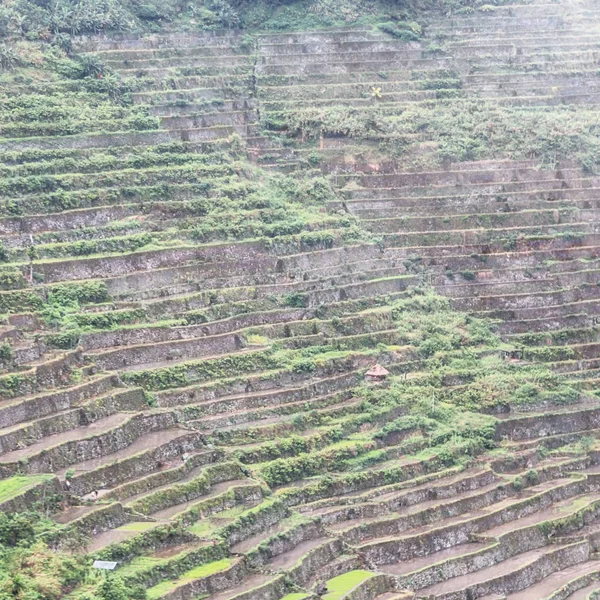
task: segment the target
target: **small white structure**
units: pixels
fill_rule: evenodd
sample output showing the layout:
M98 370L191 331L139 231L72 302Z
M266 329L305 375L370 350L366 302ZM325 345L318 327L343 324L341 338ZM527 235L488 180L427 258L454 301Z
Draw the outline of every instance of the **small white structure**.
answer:
M104 570L111 571L115 569L118 563L117 562L105 561L103 561L97 560L93 562L93 566L94 568Z

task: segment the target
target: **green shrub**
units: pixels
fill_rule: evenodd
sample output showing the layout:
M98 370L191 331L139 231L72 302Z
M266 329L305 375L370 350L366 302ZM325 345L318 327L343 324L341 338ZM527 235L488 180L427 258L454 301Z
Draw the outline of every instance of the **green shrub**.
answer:
M8 343L4 343L0 344L0 360L4 362L7 362L11 360L12 356L12 349L10 344Z
M310 373L316 371L316 366L313 360L309 359L300 359L295 362L292 367L294 372L299 374L304 373Z
M21 271L12 270L10 271L0 271L0 290L15 290L24 288L28 284L24 276Z
M417 23L395 22L386 22L378 24L378 27L381 31L401 40L409 42L412 41L419 41L422 31L421 27Z
M82 582L89 569L88 564L80 557L71 556L55 550L50 550L43 540L55 534L58 529L55 523L35 512L10 514L0 513L0 572L2 576L2 598L25 598L33 600L57 600L65 596Z
M51 287L49 292L48 301L60 304L67 304L71 302L88 303L100 303L109 300L108 291L105 283L101 281L90 281L80 284L61 284Z
M107 574L98 587L97 592L100 600L129 600L130 598L128 591L121 577L111 574Z
M529 469L525 474L524 478L528 485L533 486L537 485L540 481L539 474L537 470L535 469Z
M50 335L46 337L46 342L50 347L67 350L77 348L81 334L79 330L72 330L62 333Z
M294 292L289 294L284 297L283 302L285 306L300 308L308 306L308 301L309 299L307 295L298 292Z

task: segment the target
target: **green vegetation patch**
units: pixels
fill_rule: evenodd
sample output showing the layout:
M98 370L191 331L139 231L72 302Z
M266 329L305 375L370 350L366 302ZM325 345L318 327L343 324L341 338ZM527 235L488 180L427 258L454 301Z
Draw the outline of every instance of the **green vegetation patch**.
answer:
M444 161L472 161L505 157L517 159L535 158L545 165L554 165L558 160L578 158L583 167L592 172L597 169L600 152L600 135L591 126L594 110L573 106L563 106L525 110L519 107L501 106L490 100L455 99L445 102L413 103L396 116L381 104L360 109L342 104L334 106L295 106L293 110L267 113L265 127L280 130L286 130L290 136L318 138L322 135L342 135L360 140L381 141L383 136L398 154L408 155L413 148L413 140L417 145L426 140L436 142L436 160L440 163Z
M354 570L329 580L326 583L328 592L323 596L324 600L339 600L351 590L364 581L374 576L373 572L362 570Z
M180 585L192 580L210 576L226 569L231 565L231 559L226 558L224 559L196 567L186 572L176 580L162 582L148 590L148 599L153 600L160 597Z
M362 266L330 264L296 254L364 243L366 264L386 244L408 247L415 239L429 247L457 241L453 226L478 227L472 242L516 250L521 241L585 243L568 211L537 211L535 225L501 229L516 217L510 212L432 219L433 231L391 230L383 222L381 239L365 230L346 204L359 189L361 158L354 173L329 167L325 136L354 138L337 153L344 161L377 144L378 164L428 148L427 162L468 161L501 157L534 158L548 166L565 157L577 159L590 172L598 167L600 147L595 111L587 106L520 109L485 99L467 100L461 74L450 69L407 73L411 80L397 83L398 72L379 71L372 91L363 85L373 73L347 73L353 106L317 72L298 77L297 103L276 100L255 127L277 132L283 149L294 147L305 157L291 175L258 166L280 160L278 150L249 162L244 139L236 135L210 146L201 142L162 143L179 127L167 132L154 111L193 105L198 90L218 90L228 102L240 92L252 107L257 95L269 103L267 82L282 90L295 76L271 76L229 87L218 67L172 68L173 78L119 77L95 57L73 55L73 34L119 31L158 32L166 25L175 32L259 27L271 31L363 25L370 36L398 46L421 39L423 10L391 0L224 0L123 2L119 0L13 0L0 10L0 127L7 152L0 170L0 209L8 234L0 249L0 313L28 312L40 329L23 335L58 351L83 345L120 353L132 339L167 338L175 327L190 326L178 343L228 327L211 321L246 315L236 327L236 352L205 359L191 352L164 366L120 373L115 383L143 387L150 407L172 408L178 422L202 433L205 443L238 469L228 474L220 457L214 468L223 482L234 482L211 495L212 478L195 475L169 486L152 469L148 485L161 484L138 500L122 499L131 509L150 515L165 506L178 507L170 523L131 522L116 529L132 534L93 556L117 560L121 568L115 576L93 573L89 559L52 550L56 541L79 552L86 533L59 527L38 513L0 516L0 591L24 600L155 600L190 581L209 577L231 568L234 558L222 558L235 542L274 527L245 557L258 561L278 543L315 524L291 507L388 486L397 489L462 470L498 445L495 413L580 402L581 393L548 366L503 360L505 347L491 322L453 310L451 301L424 287L406 289L424 273L426 260L416 257L372 273ZM510 341L526 348L526 358L546 362L575 358L574 351L559 344L593 342L599 331L590 328L518 335ZM0 377L0 391L6 398L51 391L27 362ZM359 569L329 580L325 600L339 600L375 573ZM14 476L0 482L0 502L10 500L53 476ZM430 0L428 9L467 13L493 9L476 0ZM94 375L93 352L86 352L83 363L61 374L60 387ZM480 284L478 268L470 264L446 269L446 279ZM378 360L391 371L381 386L363 382L365 368ZM246 34L239 49L249 63L231 74L246 78L259 40ZM14 234L40 219L65 224L74 216L90 227L37 225L30 236ZM179 76L208 76L217 87L178 88ZM339 105L310 103L311 88L317 80ZM225 100L199 102L194 120L214 111L226 115ZM515 490L541 481L534 469L511 483ZM2 362L18 361L20 347L0 344ZM114 278L73 283L51 283L87 273ZM429 100L398 104L385 95L412 93ZM564 449L582 456L593 447L593 440L581 440ZM262 402L260 394L288 394L294 384L298 397ZM564 511L584 512L590 501L582 497ZM133 103L133 94L142 91L155 107ZM284 309L295 316L287 322L266 312ZM151 255L160 266L139 277ZM426 58L445 51L433 45L423 51ZM173 62L183 61L189 48L178 48ZM304 600L306 593L290 593L282 600ZM152 56L160 57L169 48L152 48ZM163 548L175 549L168 558L158 558ZM94 265L106 260L108 275ZM96 407L82 405L82 418ZM546 235L550 223L561 233ZM323 141L321 153L311 146Z
M0 503L5 502L23 493L39 484L53 479L54 475L50 474L40 474L42 475L20 476L14 476L0 481Z
M72 0L57 0L48 4L41 4L31 0L18 0L3 7L0 24L0 37L24 36L31 40L52 38L57 47L71 48L70 35L111 31L137 31L158 32L166 26L184 30L203 30L241 28L248 29L258 28L279 31L366 25L382 22L382 30L402 40L411 41L418 40L422 29L413 19L428 10L440 11L444 14L472 12L477 8L491 10L505 1L463 0L435 0L426 3L414 4L385 0L293 0L283 3L276 0L175 0L138 2L107 0L99 4L91 0L77 3ZM3 65L13 66L23 59L16 49L8 47L0 55ZM249 51L252 47L252 38L245 42ZM395 22L388 22L393 14Z
M55 523L36 512L9 514L0 512L0 588L5 598L15 598L20 596L31 600L52 600L64 597L69 591L83 582L89 569L87 562L82 555L71 555L64 552L49 549L44 540L49 539L56 534L59 528ZM13 487L18 478L11 478ZM10 592L15 589L19 590L17 595Z

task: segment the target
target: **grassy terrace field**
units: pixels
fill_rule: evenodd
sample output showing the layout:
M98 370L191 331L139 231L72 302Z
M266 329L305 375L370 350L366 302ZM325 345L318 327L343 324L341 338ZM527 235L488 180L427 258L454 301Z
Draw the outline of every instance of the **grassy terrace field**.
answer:
M599 200L598 71L600 12L591 0L534 1L424 17L421 25L380 22L370 13L356 26L309 31L184 31L176 20L168 31L74 36L72 55L45 44L18 42L30 54L10 65L4 48L0 87L0 600L302 600L319 595L327 600L592 600L600 594L600 405ZM390 372L384 382L373 383L364 374L378 362ZM116 571L109 577L91 568L92 560L116 561ZM280 23L292 13L281 9L271 17Z

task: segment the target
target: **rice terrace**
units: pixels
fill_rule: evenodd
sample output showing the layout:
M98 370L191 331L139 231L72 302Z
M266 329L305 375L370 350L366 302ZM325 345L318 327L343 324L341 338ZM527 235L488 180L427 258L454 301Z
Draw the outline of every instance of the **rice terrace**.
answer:
M600 600L600 0L238 0L1 0L0 22L0 600Z

